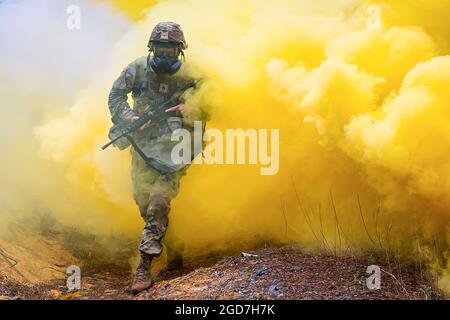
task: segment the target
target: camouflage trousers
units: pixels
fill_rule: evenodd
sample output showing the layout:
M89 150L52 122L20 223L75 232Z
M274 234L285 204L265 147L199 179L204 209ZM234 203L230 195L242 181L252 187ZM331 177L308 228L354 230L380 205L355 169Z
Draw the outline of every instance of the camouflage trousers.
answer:
M156 170L146 165L145 161L132 149L132 174L133 194L135 201L139 207L140 213L145 223L139 248L140 252L156 257L160 256L163 251L163 242L168 251L168 255L175 254L181 254L183 250L184 244L171 230L167 231L169 221L168 216L170 209L170 201L178 194L180 181L181 177L185 174L184 171L168 174L162 174Z

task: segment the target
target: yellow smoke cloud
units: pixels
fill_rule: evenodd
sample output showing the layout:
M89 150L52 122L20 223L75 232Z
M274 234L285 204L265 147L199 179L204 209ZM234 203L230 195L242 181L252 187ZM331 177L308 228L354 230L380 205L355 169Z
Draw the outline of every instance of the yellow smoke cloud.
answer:
M48 172L47 183L36 183L30 178L31 187L24 192L38 198L65 223L103 233L127 234L137 238L142 224L131 194L129 153L115 150L100 151L110 124L106 98L113 81L127 64L145 52L149 32L158 21L173 20L183 25L190 47L186 53L190 72L206 79L206 88L191 98L191 103L203 103L212 115L208 128L280 128L280 172L274 176L260 176L258 166L243 165L223 166L193 165L183 179L179 196L173 201L169 228L185 240L188 252L192 254L212 250L239 248L265 241L295 241L309 249L345 251L350 247L354 249L390 249L407 258L414 256L427 261L440 275L440 286L450 292L450 270L448 266L450 190L450 126L449 122L450 48L449 1L415 1L413 5L400 1L234 1L183 1L160 1L148 7L136 2L119 2L119 6L138 21L115 45L104 68L96 73L89 86L79 91L67 114L40 122L35 131L43 168ZM367 30L367 6L377 4L381 8L382 30Z
M151 6L159 0L136 0L132 1L122 0L100 0L107 3L112 3L117 9L121 10L127 14L130 18L134 20L138 20L144 17L146 10Z

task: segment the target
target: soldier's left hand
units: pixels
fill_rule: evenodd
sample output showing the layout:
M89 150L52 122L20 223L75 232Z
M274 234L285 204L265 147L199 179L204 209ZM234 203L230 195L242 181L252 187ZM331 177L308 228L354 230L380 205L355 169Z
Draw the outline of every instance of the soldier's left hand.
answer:
M178 104L178 105L165 110L165 112L175 112L184 116L186 115L188 110L188 106L185 104Z

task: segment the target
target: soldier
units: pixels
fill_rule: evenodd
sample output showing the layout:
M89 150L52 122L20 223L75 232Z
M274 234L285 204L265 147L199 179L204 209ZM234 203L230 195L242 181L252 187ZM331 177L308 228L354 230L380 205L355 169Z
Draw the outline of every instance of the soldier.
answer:
M178 194L180 176L185 175L186 167L182 166L172 170L167 170L167 166L160 166L156 165L170 162L170 152L174 142L169 138L173 130L180 128L191 128L192 119L198 119L199 109L185 104L181 94L178 104L166 110L171 116L160 121L155 119L148 122L132 135L132 139L119 141L115 145L121 149L126 148L131 141L133 195L145 223L139 248L140 252L140 261L137 267L132 287L133 295L148 289L151 285L150 269L153 258L161 255L163 247L162 242L164 237L164 243L167 249L168 263L168 269L172 270L182 266L183 243L169 232L165 238L168 222L168 215L170 208L170 201ZM186 76L182 69L182 63L185 57L183 52L187 47L182 29L178 24L171 22L162 22L157 24L152 32L148 43L149 55L140 58L129 64L114 83L109 96L108 103L112 118L112 122L116 125L129 123L138 119L141 114L167 99L194 80ZM131 91L134 102L132 110L126 99ZM149 164L146 157L156 160Z

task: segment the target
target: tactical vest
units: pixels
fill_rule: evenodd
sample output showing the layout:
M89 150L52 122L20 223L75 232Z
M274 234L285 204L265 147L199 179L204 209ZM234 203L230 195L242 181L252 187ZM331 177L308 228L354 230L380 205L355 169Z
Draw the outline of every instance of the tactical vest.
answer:
M156 119L148 128L134 132L132 136L133 149L152 167L162 173L171 173L185 168L187 164L176 164L172 162L171 155L172 149L178 142L171 141L171 135L174 130L181 128L192 130L192 128L186 127L181 116L173 116L163 120ZM133 107L134 112L139 115L146 111L146 110L169 99L174 94L189 83L195 81L192 79L175 75L157 75L148 66L146 59L143 68L140 63L137 69L135 84L132 90L132 97L134 102ZM183 103L183 99L179 99L178 103Z

